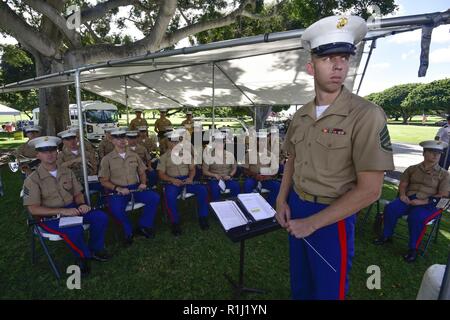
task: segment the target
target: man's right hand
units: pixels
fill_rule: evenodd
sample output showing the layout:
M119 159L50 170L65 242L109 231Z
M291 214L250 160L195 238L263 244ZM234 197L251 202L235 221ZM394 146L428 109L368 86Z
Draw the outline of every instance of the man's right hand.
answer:
M174 179L173 181L172 179L172 184L173 184L178 187L182 186L183 184L184 186L184 182L178 179Z
M400 200L405 203L405 204L410 205L410 201L411 202L408 196L404 195L402 196L400 196Z
M77 210L79 209L73 208L65 208L61 210L61 216L77 216L81 213Z
M128 188L117 187L116 190L120 195L126 195L130 194L130 192Z
M276 218L279 224L284 228L288 227L288 222L290 219L291 215L289 206L285 200L278 200L277 198L276 205Z

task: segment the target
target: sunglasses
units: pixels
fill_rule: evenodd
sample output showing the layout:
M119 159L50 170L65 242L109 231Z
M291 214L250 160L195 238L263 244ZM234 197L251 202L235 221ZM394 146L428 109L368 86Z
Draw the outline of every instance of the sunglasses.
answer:
M125 139L126 137L125 133L124 135L113 135L113 138L118 139Z

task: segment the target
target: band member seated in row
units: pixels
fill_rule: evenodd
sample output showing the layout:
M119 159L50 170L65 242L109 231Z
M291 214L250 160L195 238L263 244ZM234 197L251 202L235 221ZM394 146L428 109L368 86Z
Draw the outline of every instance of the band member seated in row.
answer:
M205 186L197 183L195 185L193 179L195 175L195 165L192 164L193 160L192 154L182 154L185 152L189 153L193 146L187 141L183 142L183 138L186 134L185 130L179 129L167 133L168 149L160 158L157 169L159 177L162 181L166 182L164 198L165 204L168 210L168 214L172 224L172 233L176 236L181 235L180 216L177 207L177 198L183 190L196 195L199 211L199 223L202 230L209 228L207 217L208 213L207 190Z
M147 167L146 171L148 182L148 186L151 187L155 186L157 182L157 175L156 170L153 169L150 155L147 150L142 144L138 144L138 131L128 131L126 134L128 146L132 151L136 152Z
M99 162L106 155L113 151L114 150L114 146L112 142L111 132L117 130L116 126L111 128L106 128L105 131L105 135L104 137L99 144L98 148L98 152Z
M71 169L74 173L80 183L84 186L84 178L83 173L81 153L81 149L77 136L75 132L71 130L66 130L57 134L61 139L62 137L63 145L62 151L58 153L57 160L58 166L65 167ZM98 165L96 157L94 153L90 151L85 147L85 152L87 164L88 175L93 176L97 175L97 171ZM91 190L101 191L101 187L100 183L93 183L89 186Z
M40 220L40 227L47 232L60 236L72 251L77 258L77 263L80 267L82 273L89 273L89 260L107 261L110 256L105 250L104 237L108 222L107 214L99 210L92 210L85 202L81 185L70 169L57 165L57 147L61 140L56 137L44 136L31 140L30 144L36 149L38 158L42 161L36 171L26 178L23 188L23 202L34 218ZM59 223L59 217L79 216L83 216L83 224L89 224L90 241L87 245L84 240L84 230L82 225L60 228Z
M125 245L131 245L133 241L133 230L131 222L126 213L126 208L128 203L133 197L136 202L144 203L143 213L139 219L137 232L147 238L154 238L154 220L160 199L159 194L147 189L146 167L137 153L134 152L127 147L126 132L118 129L115 131L111 132L112 139L115 149L102 159L98 176L102 186L108 190L107 199L112 215L122 224L125 236Z
M240 191L239 181L233 180L233 178L237 170L237 164L233 154L225 149L224 139L226 135L221 132L216 132L214 135L215 141L206 147L209 152L207 152L208 157L204 158L202 167L203 175L210 178L208 185L211 197L211 201L216 201L220 199L221 186L229 189L231 196L236 197Z
M17 148L13 154L16 158L19 164L19 168L25 175L29 175L32 171L32 167L30 167L30 162L23 163L24 158L31 159L35 159L37 153L34 148L30 145L30 141L40 136L41 127L37 126L28 126L24 128L25 134L28 139L28 141Z
M280 181L276 180L279 169L279 155L271 152L271 142L265 132L261 133L258 133L259 152L257 152L258 148L257 146L250 146L247 151L245 164L240 166L244 169L244 173L247 177L244 182L244 193L250 193L256 191L260 192L262 188L269 190L268 201L272 207L275 207L277 196L281 185Z
M399 197L386 206L384 214L384 229L382 237L376 240L375 244L380 245L391 242L395 227L399 218L406 215L408 216L409 235L409 251L403 258L408 262L414 262L417 257L417 252L423 236L425 234L427 223L436 218L441 214L441 210L435 207L438 201L441 197L448 197L450 184L450 176L449 172L439 166L439 161L443 151L447 146L446 142L430 140L419 143L423 148L424 161L416 165L408 167L401 176L399 188Z
M146 149L148 153L152 156L156 154L158 148L157 145L156 136L154 135L149 136L148 133L148 127L146 126L141 126L138 128L138 132L137 143L143 145Z

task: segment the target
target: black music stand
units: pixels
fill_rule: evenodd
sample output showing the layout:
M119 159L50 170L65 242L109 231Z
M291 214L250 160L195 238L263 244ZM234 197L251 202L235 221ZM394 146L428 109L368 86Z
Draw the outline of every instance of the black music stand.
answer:
M236 227L226 231L222 224L222 226L226 234L231 241L240 243L239 273L239 277L238 282L234 281L228 274L224 273L224 276L232 286L235 298L240 298L245 293L265 293L265 291L260 289L246 287L244 284L245 242L246 240L278 229L281 227L276 220L275 217L258 221L255 221L252 217L236 198L228 199L236 202L235 202L248 219L248 223L244 225ZM220 222L221 222L215 211L210 205L211 209L217 217Z

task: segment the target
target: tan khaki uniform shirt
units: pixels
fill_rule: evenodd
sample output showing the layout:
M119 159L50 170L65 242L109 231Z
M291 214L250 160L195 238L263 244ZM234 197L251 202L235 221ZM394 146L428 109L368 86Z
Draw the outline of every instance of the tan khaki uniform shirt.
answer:
M25 179L23 190L24 194L23 202L25 206L31 205L35 205L53 208L62 208L74 202L74 196L78 194L82 191L82 186L70 169L61 167L57 167L57 178L53 177L42 165Z
M98 147L98 153L100 162L102 158L106 155L114 150L114 145L111 141L104 138L100 143Z
M36 158L37 152L36 152L34 147L30 146L28 142L24 144L23 144L17 148L15 152L14 153L15 157L19 160L20 163L20 157L24 157L33 159Z
M250 164L250 153L252 153L251 149L247 150L245 159L245 163L240 166L247 169L256 174L269 175L273 175L277 174L279 167L279 156L274 155L269 151L271 146L268 146L269 149L266 154L266 158L264 160L261 152L255 153L257 154L256 163Z
M148 125L147 121L143 118L138 119L137 117L130 122L129 129L132 131L136 130L141 126L148 126Z
M162 119L160 118L155 121L155 128L159 129L158 130L158 132L165 131L167 127L173 126L172 125L171 121L167 118Z
M203 160L202 169L204 171L206 170L212 173L222 175L230 175L230 174L237 166L236 161L234 161L234 155L230 152L225 150L223 154L222 164L213 163L209 164L205 162L205 159ZM227 164L227 159L232 159L234 163L232 164Z
M181 124L190 134L192 134L194 129L193 124L194 126L194 122L193 120L189 120L188 119L184 120Z
M156 138L154 135L150 135L150 136L143 139L138 138L138 144L144 146L148 153L149 153L153 152L157 150Z
M182 164L174 164L171 158L171 150L169 150L161 156L158 163L157 170L158 170L166 174L171 177L188 176L189 174L189 166L190 165L181 163Z
M130 185L139 183L139 173L145 172L146 168L145 164L142 161L138 154L132 151L127 148L126 151L125 160L120 156L116 150L113 151L107 155L101 160L100 169L98 174L99 178L106 178L115 185L123 187Z
M78 147L78 155L73 153L66 148L62 148L64 149L58 153L57 159L57 163L59 167L66 167L72 170L77 178L81 183L84 181L83 176L83 172L81 158L81 151ZM95 155L87 150L85 150L88 171L88 175L97 175L97 168L98 164ZM70 165L65 164L76 159L80 159L80 162L76 162Z
M138 154L141 159L144 163L146 166L151 159L149 154L146 149L143 145L137 144L135 147L129 146L129 149L134 152Z
M403 182L409 183L406 189L406 196L416 195L418 199L426 199L439 193L445 194L449 192L450 188L450 176L449 172L442 168L437 163L430 171L426 171L422 163L408 167L408 168L404 171L400 179Z
M294 189L297 193L301 190L317 196L338 198L356 186L357 172L368 171L382 171L394 169L392 149L384 112L381 108L362 98L349 92L344 86L342 92L320 117L316 119L315 101L310 102L296 112L288 130L285 140L284 148L287 153L295 157L293 181Z

